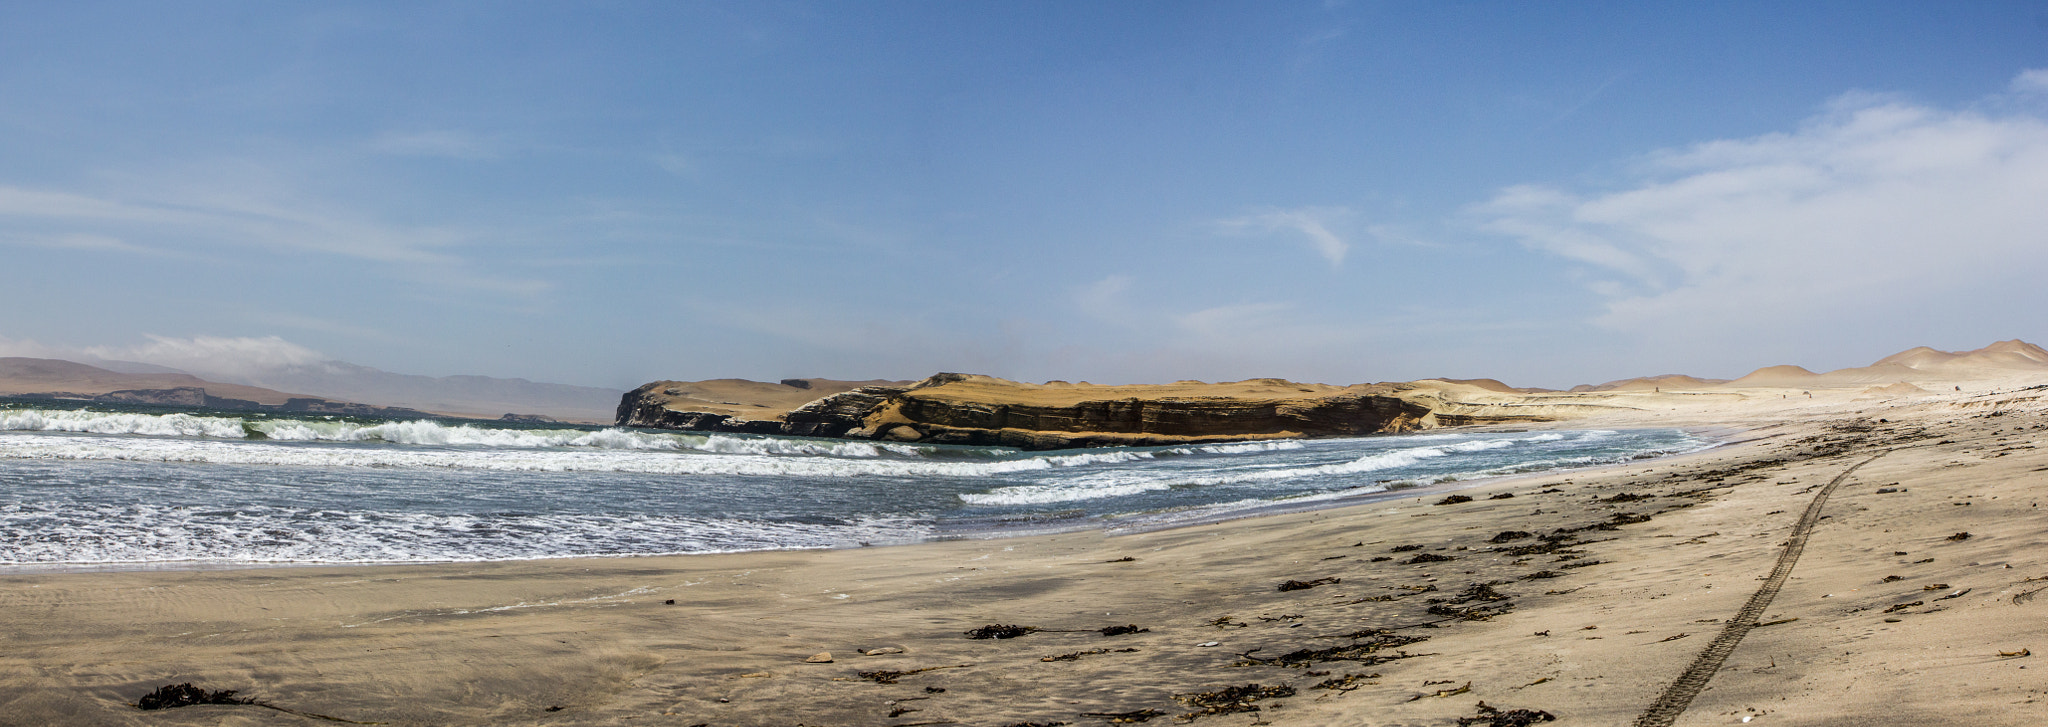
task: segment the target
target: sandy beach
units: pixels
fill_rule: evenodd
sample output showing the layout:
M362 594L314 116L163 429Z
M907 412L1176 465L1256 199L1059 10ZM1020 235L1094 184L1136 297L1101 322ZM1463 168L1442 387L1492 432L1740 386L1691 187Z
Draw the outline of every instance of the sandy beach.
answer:
M979 725L1157 723L1361 725L1515 724L1540 710L1567 724L2039 724L2048 682L2030 647L2048 645L2048 513L2037 507L2048 472L2046 390L2011 386L1886 398L1854 390L1718 395L1632 391L1611 416L1556 423L1554 427L1709 426L1731 443L1705 452L1617 467L1418 490L1366 504L1139 534L1082 533L846 550L400 566L117 572L17 572L1 576L0 724L316 724L330 718L380 724ZM132 704L158 686L187 682L280 707L205 705L145 713ZM1010 638L970 639L968 631L998 625L1036 629Z

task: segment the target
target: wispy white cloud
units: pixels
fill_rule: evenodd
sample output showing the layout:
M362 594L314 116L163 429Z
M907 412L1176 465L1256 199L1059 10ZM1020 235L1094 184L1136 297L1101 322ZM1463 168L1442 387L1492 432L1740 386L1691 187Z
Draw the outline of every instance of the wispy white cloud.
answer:
M90 364L102 361L127 361L160 365L218 379L244 379L288 368L323 365L334 362L333 357L275 336L255 337L198 336L185 338L145 334L146 341L138 344L81 346L45 344L31 339L14 339L0 335L0 355L72 360Z
M2010 85L2011 90L2016 93L2028 95L2048 95L2048 69L2031 69L2018 74Z
M112 252L126 254L141 254L152 255L165 254L165 251L134 245L122 239L106 235L84 233L49 234L33 234L0 235L0 244L67 250Z
M14 339L0 334L0 356L11 357L44 358L60 358L77 353L76 349L47 345L31 339Z
M140 234L272 249L300 249L382 262L446 264L457 260L442 250L466 239L454 230L383 225L347 215L318 212L313 204L282 202L255 195L187 188L156 198L130 199L0 185L0 230L28 228L58 238L74 235L92 235L115 238Z
M1248 215L1215 221L1214 227L1225 234L1246 235L1270 235L1283 232L1296 234L1333 267L1340 266L1351 246L1331 229L1355 215L1350 209L1341 207L1303 207L1301 208L1268 210Z
M323 364L332 361L332 357L275 336L257 337L232 337L200 336L185 338L147 335L148 342L139 345L86 347L78 350L90 356L112 360L136 361L170 367L201 374L237 378L244 378L291 367Z
M121 175L91 191L0 185L0 244L171 255L246 254L250 252L285 254L311 253L380 264L394 277L417 279L441 287L530 297L553 287L544 281L494 272L467 252L490 241L489 231L464 227L389 223L319 198L298 193L269 170L245 168L230 164L179 175Z
M2048 266L2048 120L2025 113L1998 115L1937 108L1883 95L1853 94L1837 98L1825 112L1791 132L1713 141L1648 156L1635 183L1615 191L1582 194L1548 186L1513 186L1471 210L1482 228L1506 235L1531 248L1589 265L1589 288L1606 298L1605 326L1639 330L1719 324L1806 325L1836 312L1909 298L1938 300L1961 294L1985 294L1984 285ZM2015 90L2048 83L2048 72L2028 71L2013 82Z
M1074 295L1075 306L1085 315L1099 321L1115 323L1128 322L1132 316L1132 305L1124 298L1133 280L1129 275L1113 274L1081 287Z

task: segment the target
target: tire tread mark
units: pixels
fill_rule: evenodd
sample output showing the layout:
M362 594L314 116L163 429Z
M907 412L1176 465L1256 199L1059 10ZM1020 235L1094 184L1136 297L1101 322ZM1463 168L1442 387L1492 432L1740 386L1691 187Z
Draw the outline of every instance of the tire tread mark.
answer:
M1885 450L1854 464L1833 479L1817 493L1795 526L1768 578L1709 645L1705 647L1692 663L1634 722L1635 727L1669 727L1689 706L1760 618L1788 579L1829 496L1859 468L1887 454L1891 450Z

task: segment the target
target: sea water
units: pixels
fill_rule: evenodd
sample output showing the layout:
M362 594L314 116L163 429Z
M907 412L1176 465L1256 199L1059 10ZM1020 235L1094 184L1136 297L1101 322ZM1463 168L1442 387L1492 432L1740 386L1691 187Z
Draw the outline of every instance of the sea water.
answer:
M1316 507L1417 485L1606 464L1702 449L1712 442L1677 429L1432 433L1354 438L1030 452L1007 449L459 420L391 420L139 407L66 408L47 402L0 403L0 567L436 562L666 554L833 547L1090 528L1149 529L1275 510Z

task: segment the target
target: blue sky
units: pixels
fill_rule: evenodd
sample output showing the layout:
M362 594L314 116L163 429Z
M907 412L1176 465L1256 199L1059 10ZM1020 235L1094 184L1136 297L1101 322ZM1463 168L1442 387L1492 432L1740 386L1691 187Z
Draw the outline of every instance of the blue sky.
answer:
M2048 338L2048 3L981 3L109 3L15 3L0 12L0 249L0 355L88 354L182 364L233 354L264 362L330 357L412 374L483 374L625 388L655 378L914 378L942 370L1112 383L1274 376L1337 383L1462 375L1553 387L1668 371L1729 377L1766 364L1849 367L1913 345L1970 349L2002 338Z

